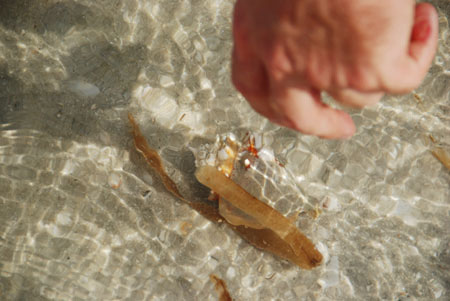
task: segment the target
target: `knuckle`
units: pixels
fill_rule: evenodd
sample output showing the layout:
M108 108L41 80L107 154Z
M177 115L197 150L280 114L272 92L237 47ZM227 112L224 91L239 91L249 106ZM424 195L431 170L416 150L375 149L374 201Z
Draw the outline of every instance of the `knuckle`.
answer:
M280 80L288 74L293 73L293 65L291 60L287 54L285 47L282 42L274 40L267 47L263 54L264 62L266 66L268 71L275 80Z

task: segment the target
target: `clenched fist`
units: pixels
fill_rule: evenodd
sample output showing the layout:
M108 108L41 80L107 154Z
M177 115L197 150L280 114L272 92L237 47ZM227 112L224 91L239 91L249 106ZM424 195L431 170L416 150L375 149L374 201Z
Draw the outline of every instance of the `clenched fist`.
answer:
M412 0L238 0L235 6L233 25L234 48L232 62L234 84L256 111L278 124L309 134L327 138L343 138L352 136L355 131L354 123L347 113L332 108L321 102L320 91L326 91L342 104L359 107L376 103L386 93L406 93L417 87L424 77L434 56L438 35L438 16L433 6L425 3L417 4Z

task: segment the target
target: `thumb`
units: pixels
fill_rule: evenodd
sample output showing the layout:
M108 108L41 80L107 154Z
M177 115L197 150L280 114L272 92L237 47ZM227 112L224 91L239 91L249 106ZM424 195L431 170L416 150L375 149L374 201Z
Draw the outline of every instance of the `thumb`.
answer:
M320 92L310 88L287 87L282 87L274 90L270 102L278 118L274 122L301 132L305 134L318 136L323 138L332 139L343 139L351 137L355 132L355 126L350 115L342 111L330 107L322 102L320 98Z
M412 30L410 43L409 56L417 62L418 66L422 68L423 73L425 74L434 56L437 45L438 35L438 15L435 9L431 4L425 3L416 4L414 25Z

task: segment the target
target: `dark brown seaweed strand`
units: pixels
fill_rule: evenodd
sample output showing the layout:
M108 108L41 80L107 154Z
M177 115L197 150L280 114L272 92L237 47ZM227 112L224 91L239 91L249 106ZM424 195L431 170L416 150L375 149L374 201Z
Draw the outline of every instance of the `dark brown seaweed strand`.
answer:
M158 153L149 146L145 138L142 134L133 116L129 112L128 118L133 128L133 132L134 142L136 148L143 156L147 162L160 176L165 187L168 190L181 200L185 201L184 197L180 193L176 185L170 178L165 171L163 166L162 161Z
M224 281L215 275L211 273L210 278L213 283L214 283L216 292L219 294L219 301L232 301L232 299L227 289L227 287Z

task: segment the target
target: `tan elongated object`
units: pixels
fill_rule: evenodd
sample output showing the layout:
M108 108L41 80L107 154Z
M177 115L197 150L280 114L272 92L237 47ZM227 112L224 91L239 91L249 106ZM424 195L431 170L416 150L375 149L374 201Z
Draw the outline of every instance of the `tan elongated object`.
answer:
M241 187L235 183L214 167L206 165L198 168L196 172L196 176L199 182L210 188L237 208L252 217L262 226L272 231L287 243L290 247L295 255L305 259L305 265L310 268L315 266L321 262L322 256L315 248L312 242L298 230L296 226L288 219L268 205L260 201L251 195Z
M219 214L230 224L234 226L244 226L255 229L262 229L267 228L256 221L256 219L237 208L223 198L219 197L218 205L219 209Z
M434 148L436 149L432 150L432 154L448 169L450 170L450 155L446 153L444 149L440 148Z

